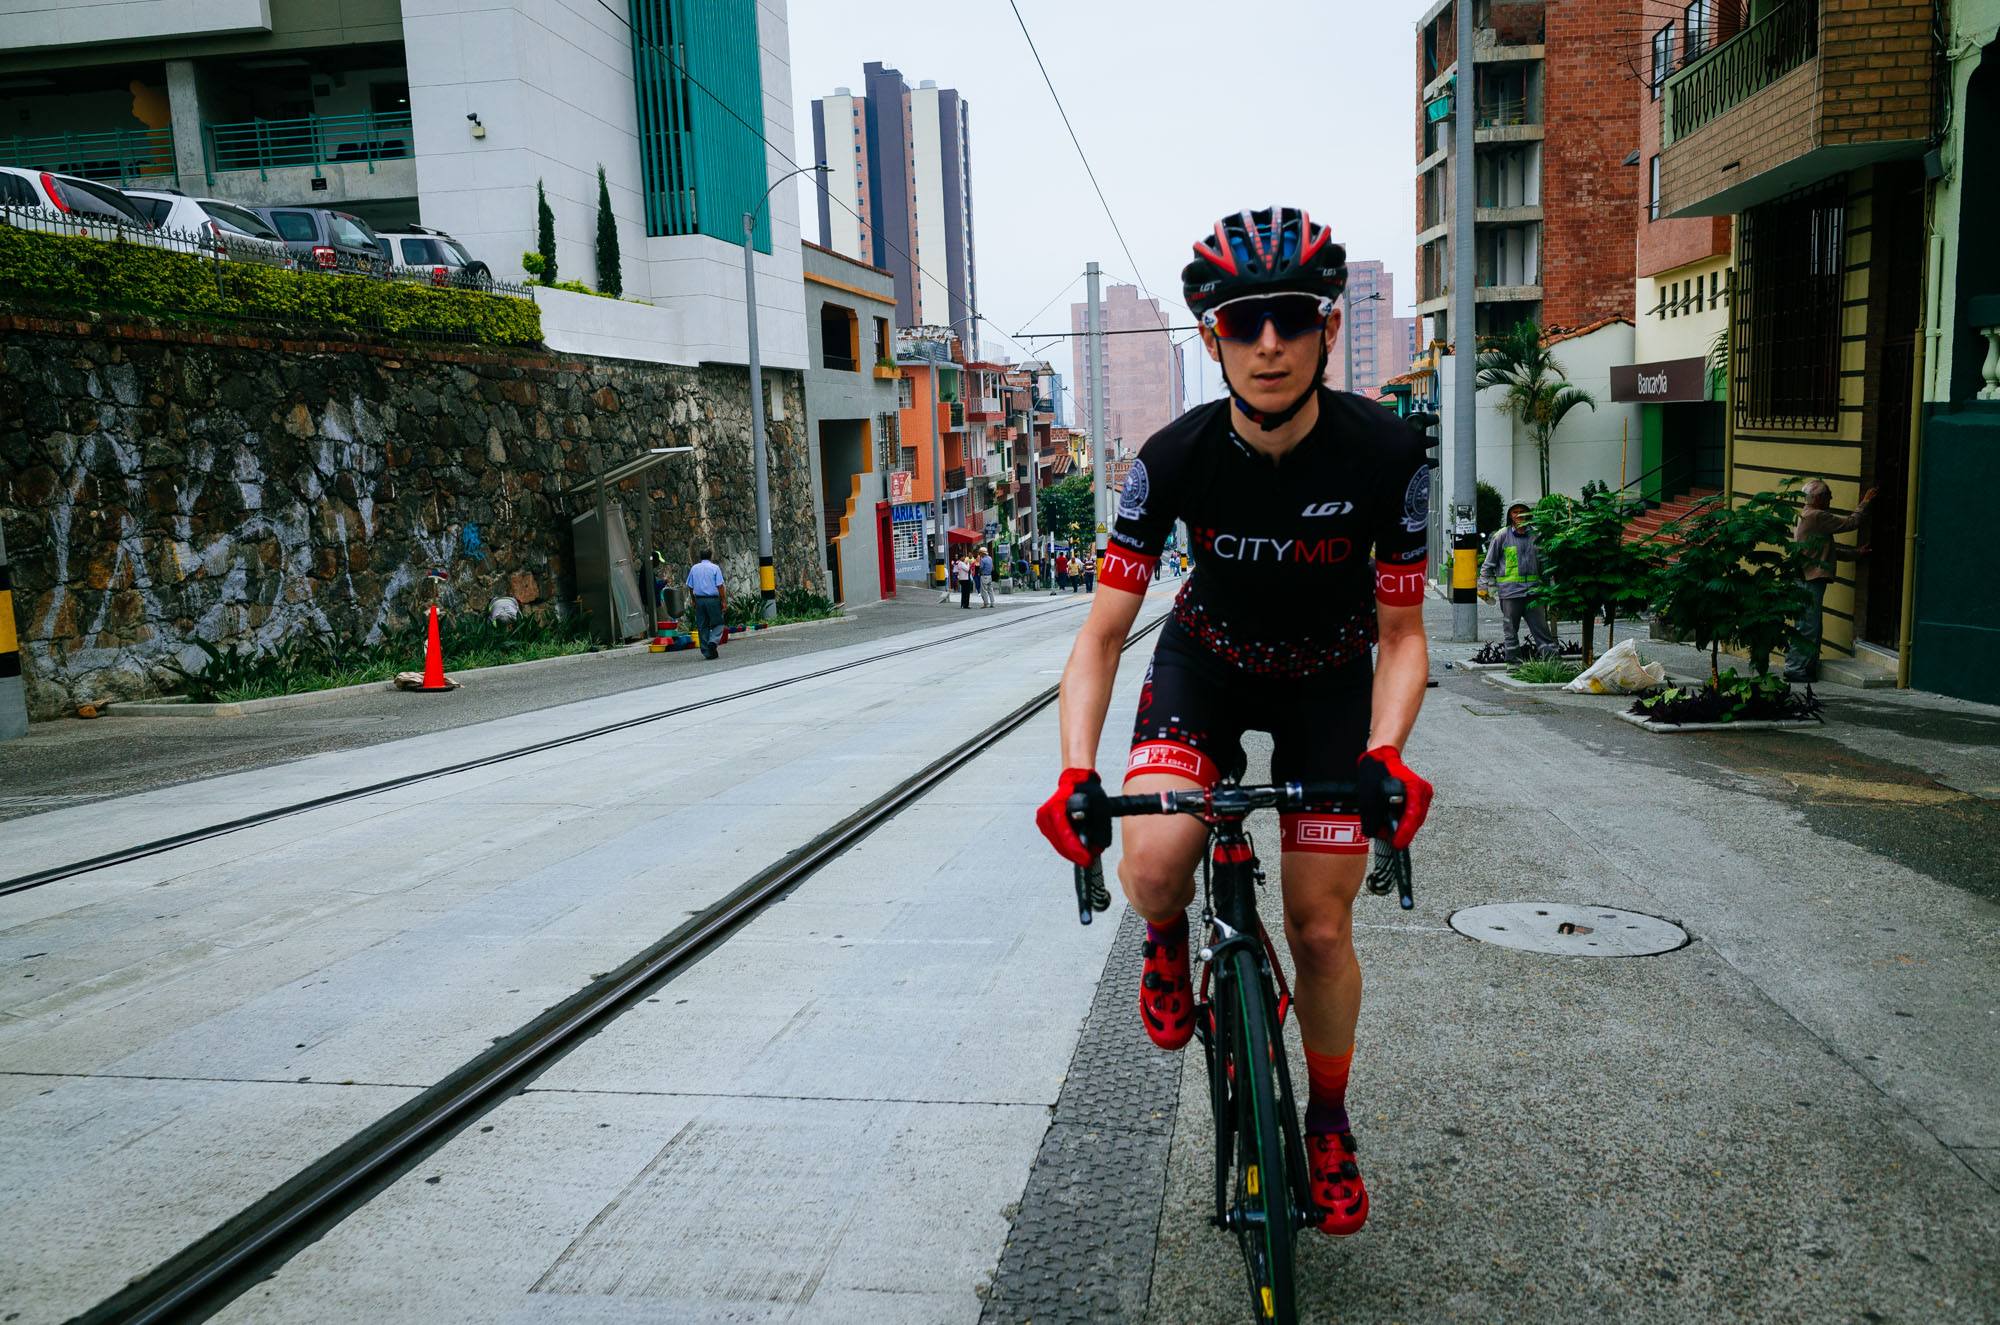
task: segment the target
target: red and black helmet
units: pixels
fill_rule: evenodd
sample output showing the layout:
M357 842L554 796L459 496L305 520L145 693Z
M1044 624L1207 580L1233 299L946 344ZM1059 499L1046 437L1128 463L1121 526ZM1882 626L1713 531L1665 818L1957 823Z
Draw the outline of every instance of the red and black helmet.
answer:
M1303 209L1274 206L1265 210L1239 212L1218 220L1212 235L1193 244L1195 258L1182 271L1184 302L1196 317L1218 304L1247 295L1292 292L1307 293L1337 299L1345 289L1346 273L1344 246L1331 242L1328 228L1313 223Z

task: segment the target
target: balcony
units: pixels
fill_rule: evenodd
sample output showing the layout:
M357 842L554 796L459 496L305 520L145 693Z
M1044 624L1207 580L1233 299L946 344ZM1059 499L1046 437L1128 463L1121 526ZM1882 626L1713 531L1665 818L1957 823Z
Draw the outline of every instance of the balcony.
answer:
M112 184L137 186L147 181L176 185L178 169L171 128L134 130L121 129L92 133L0 138L0 162L15 166L83 177Z
M965 406L960 401L948 401L949 419L949 431L963 431L966 423L966 413Z
M967 402L965 416L967 421L977 423L998 423L1005 417L997 399L989 397L980 397Z
M1921 157L1932 134L1936 45L1928 8L1825 4L1817 0L1783 0L1759 21L1730 34L1667 79L1661 100L1660 217L1729 216L1868 164Z
M362 164L373 174L378 161L409 159L414 156L411 114L406 112L366 113L338 116L310 116L285 120L262 120L202 126L209 185L219 173L255 170L262 180L269 181L271 171L310 165L319 174L328 165Z
M967 471L965 467L961 466L945 470L945 489L947 493L959 491L966 487Z
M1816 0L1792 0L1680 70L1666 82L1661 142L1665 148L1759 93L1816 55L1818 33Z

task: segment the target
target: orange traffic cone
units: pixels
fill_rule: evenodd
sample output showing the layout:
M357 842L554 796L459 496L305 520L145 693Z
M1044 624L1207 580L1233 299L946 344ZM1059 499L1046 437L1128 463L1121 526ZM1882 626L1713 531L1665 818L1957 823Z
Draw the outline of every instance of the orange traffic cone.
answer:
M430 608L428 635L423 683L420 689L424 692L445 692L454 688L444 674L437 610L433 604Z

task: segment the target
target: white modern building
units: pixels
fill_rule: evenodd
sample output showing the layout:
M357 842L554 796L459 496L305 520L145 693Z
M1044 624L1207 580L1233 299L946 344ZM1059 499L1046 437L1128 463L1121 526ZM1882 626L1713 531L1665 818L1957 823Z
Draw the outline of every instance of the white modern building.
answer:
M501 279L522 279L521 255L536 248L538 180L555 216L559 278L596 286L597 168L603 166L619 230L624 302L545 290L544 325L552 347L689 364L747 360L741 216L756 209L755 258L763 363L798 370L808 361L796 190L767 187L795 168L786 0L178 0L13 0L0 11L0 163L73 171L117 182L174 183L188 192L252 203L301 203L344 208L382 227L416 222L450 232Z

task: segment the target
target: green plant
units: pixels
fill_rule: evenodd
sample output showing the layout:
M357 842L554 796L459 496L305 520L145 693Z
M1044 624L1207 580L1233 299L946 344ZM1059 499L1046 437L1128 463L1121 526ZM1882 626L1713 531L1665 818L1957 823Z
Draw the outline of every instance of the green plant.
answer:
M522 264L524 272L531 277L538 279L543 275L545 268L544 261L540 253L529 251L522 254Z
M810 620L827 618L840 614L840 608L829 598L808 589L797 588L783 591L778 595L777 603L779 618L785 620Z
M1520 681L1538 684L1565 683L1575 679L1583 669L1579 664L1558 658L1525 660L1509 668L1508 675Z
M537 178L537 249L542 262L542 270L537 273L544 284L553 285L557 279L558 271L554 215L546 197L543 181Z
M490 344L534 345L541 341L540 311L531 301L463 289L293 271L254 263L218 262L141 245L0 226L0 298L155 314L175 314L232 320L253 319L363 329L391 336L442 334Z
M1582 658L1586 666L1594 657L1594 619L1601 612L1614 639L1616 619L1642 613L1653 595L1657 562L1652 545L1625 542L1625 512L1608 492L1602 490L1580 502L1556 493L1541 499L1529 517L1543 570L1530 595L1551 617L1582 622Z
M1532 431L1537 446L1542 496L1550 492L1550 444L1553 433L1567 415L1580 405L1595 409L1595 399L1589 393L1568 383L1561 367L1545 344L1540 326L1532 320L1523 320L1505 335L1488 339L1477 355L1475 383L1478 388L1498 387L1504 389L1500 408Z
M1791 538L1799 501L1788 480L1784 492L1764 491L1742 499L1734 507L1720 494L1696 505L1688 514L1662 528L1655 537L1663 555L1673 556L1658 574L1658 612L1664 624L1678 636L1711 652L1711 677L1719 684L1719 650L1725 642L1743 646L1758 676L1768 672L1771 652L1784 646L1793 635L1792 621L1807 600L1801 581L1804 559Z
M622 276L618 232L609 194L606 172L601 162L598 168L598 205L596 250L599 291L610 298L622 298Z
M1679 725L1692 722L1717 723L1753 720L1822 718L1823 706L1809 686L1796 691L1779 676L1764 675L1742 678L1732 669L1715 677L1710 685L1692 688L1669 687L1639 698L1630 711L1654 721Z
M1481 480L1476 483L1475 522L1482 543L1501 528L1504 522L1503 498L1501 493L1491 484Z
M1038 493L1037 514L1041 533L1078 547L1093 538L1095 527L1095 496L1089 478L1082 474L1073 474L1063 480L1041 488Z

